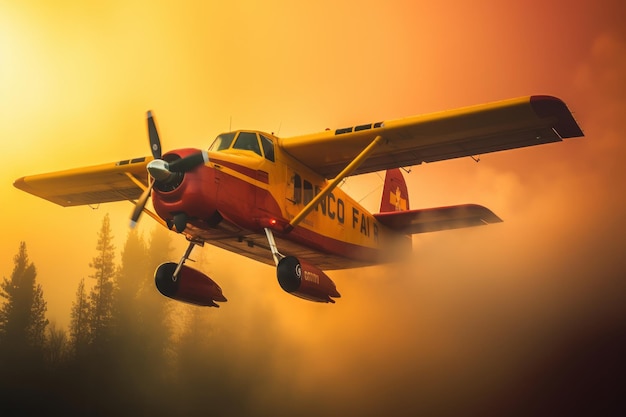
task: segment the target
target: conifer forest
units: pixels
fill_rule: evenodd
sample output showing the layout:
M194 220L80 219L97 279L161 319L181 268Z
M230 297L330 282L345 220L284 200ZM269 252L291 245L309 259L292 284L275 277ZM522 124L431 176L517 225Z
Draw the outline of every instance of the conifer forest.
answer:
M141 415L251 415L253 407L243 400L252 386L262 383L264 368L267 364L261 343L255 354L242 354L232 347L226 348L211 323L208 309L189 306L169 300L158 293L153 283L153 271L170 249L170 235L159 227L146 239L131 231L120 253L120 264L115 263L116 250L107 214L95 239L94 256L86 261L92 273L79 282L71 308L71 321L68 329L60 328L46 318L46 300L37 276L36 260L29 259L27 242L20 242L11 275L2 279L0 297L0 415L94 415L98 416ZM253 409L258 413L264 401L256 401Z
M167 299L155 290L153 274L158 264L181 255L174 249L173 234L158 226L146 236L130 230L121 248L115 248L108 214L104 216L99 230L94 232L92 254L83 260L87 273L79 281L68 309L70 320L65 328L48 319L46 298L37 269L37 260L29 257L27 241L18 244L10 274L0 280L0 416L224 416L533 415L612 415L613 410L623 410L622 390L624 379L623 351L626 341L622 319L602 322L581 315L574 329L568 333L555 324L543 336L555 340L535 349L537 323L530 330L508 325L510 318L495 316L492 310L498 299L497 294L481 299L468 297L473 281L454 278L454 286L427 287L435 278L410 283L402 274L384 276L363 274L349 287L349 296L332 306L309 303L281 292L277 283L265 280L273 274L269 266L258 278L221 259L223 255L209 250L233 274L226 296L236 293L221 309L197 307ZM202 251L195 252L200 269L209 269ZM376 298L384 281L386 297ZM517 306L500 310L517 315ZM606 311L619 319L619 314L607 307ZM444 289L455 292L436 297Z

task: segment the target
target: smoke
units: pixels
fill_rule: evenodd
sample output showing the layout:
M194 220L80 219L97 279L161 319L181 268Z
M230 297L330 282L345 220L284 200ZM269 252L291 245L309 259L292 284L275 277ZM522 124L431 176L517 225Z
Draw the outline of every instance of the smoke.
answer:
M237 331L229 333L242 358L251 355L259 360L260 376L252 367L246 371L258 384L249 386L249 409L280 415L416 415L455 415L573 413L582 410L613 410L622 406L616 389L624 370L617 362L625 344L623 334L626 312L623 301L625 261L622 255L626 230L622 215L625 199L620 187L626 176L621 160L625 147L617 140L618 114L623 114L624 104L609 83L619 81L614 72L624 75L622 42L604 34L595 42L591 57L577 72L577 87L583 97L577 110L587 137L533 151L540 170L526 164L516 164L514 156L504 156L485 163L460 185L494 204L495 210L506 222L486 227L415 236L413 257L400 264L331 273L343 296L336 305L310 304L281 293L277 283L254 276L274 276L271 268L251 266L249 272L239 266L237 275L252 275L245 280L227 279L232 295L217 319L225 329L237 323ZM215 276L230 276L224 269ZM252 352L265 352L260 358Z

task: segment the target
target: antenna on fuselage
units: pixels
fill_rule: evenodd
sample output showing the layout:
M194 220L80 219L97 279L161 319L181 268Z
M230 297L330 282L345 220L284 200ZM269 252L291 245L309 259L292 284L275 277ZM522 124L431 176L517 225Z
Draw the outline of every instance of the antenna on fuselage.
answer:
M282 125L282 119L279 124L278 130L277 131L275 135L274 135L273 131L272 133L274 136L278 136L280 133L280 132Z

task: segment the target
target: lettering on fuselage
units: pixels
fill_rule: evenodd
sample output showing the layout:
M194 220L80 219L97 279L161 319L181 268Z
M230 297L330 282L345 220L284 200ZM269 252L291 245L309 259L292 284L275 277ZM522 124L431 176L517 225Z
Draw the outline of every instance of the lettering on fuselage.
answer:
M359 229L360 233L368 237L373 235L376 241L378 240L378 228L377 224L372 221L369 216L364 213L359 211L356 207L352 207L352 225L353 229Z
M336 220L338 224L345 225L345 204L343 199L335 197L335 196L331 191L324 200L323 198L315 209L316 211L320 211L322 215L326 216L332 220ZM352 207L352 228L359 231L362 235L373 238L378 242L378 226L369 215L355 207Z
M319 284L320 280L319 275L313 272L307 271L305 269L304 274L304 280L315 283L315 284Z
M332 192L331 192L321 201L316 208L316 211L321 210L322 215L328 216L332 220L336 219L339 224L344 224L345 216L345 206L344 201L340 198L336 198Z

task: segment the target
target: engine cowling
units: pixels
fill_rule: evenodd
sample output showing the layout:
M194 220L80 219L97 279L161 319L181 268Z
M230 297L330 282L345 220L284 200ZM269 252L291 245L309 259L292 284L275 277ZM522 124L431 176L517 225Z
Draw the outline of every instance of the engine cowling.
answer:
M321 270L313 265L305 261L292 256L287 256L280 260L277 267L277 277L280 285L283 290L291 294L307 300L318 302L332 303L336 302L330 297L340 297L334 282Z
M223 302L227 301L223 294L219 285L206 275L198 270L183 265L176 278L172 277L177 267L177 263L169 262L160 265L155 272L155 284L160 293L172 299L200 306L220 307L214 302L218 301Z

